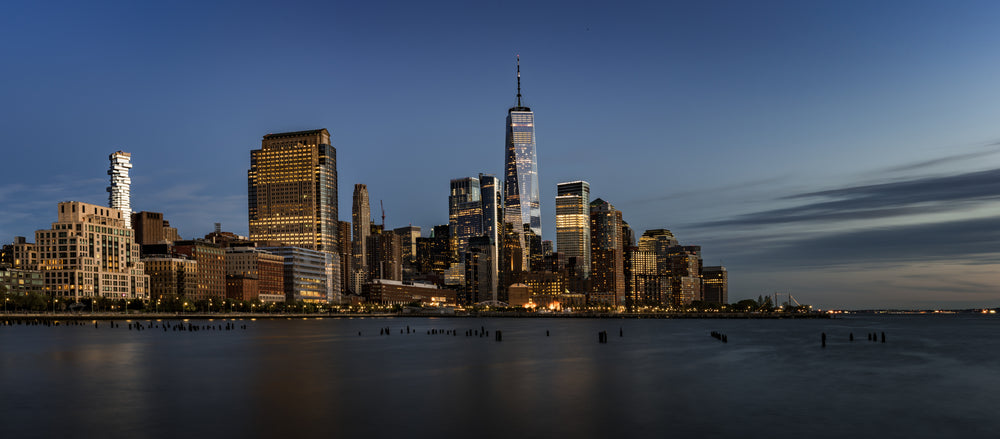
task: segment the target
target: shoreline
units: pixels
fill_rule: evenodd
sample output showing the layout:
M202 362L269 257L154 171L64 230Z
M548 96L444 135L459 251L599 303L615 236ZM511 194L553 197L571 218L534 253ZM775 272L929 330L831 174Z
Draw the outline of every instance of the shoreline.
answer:
M133 314L105 313L17 313L0 314L0 320L68 321L159 320L266 320L369 318L403 318L408 317L423 318L561 318L620 319L830 319L834 317L824 313L726 313L678 312L631 314L619 313L549 313L545 314L506 312L467 314L403 313L359 313L309 314L297 313L275 314L245 313L149 313L137 312Z

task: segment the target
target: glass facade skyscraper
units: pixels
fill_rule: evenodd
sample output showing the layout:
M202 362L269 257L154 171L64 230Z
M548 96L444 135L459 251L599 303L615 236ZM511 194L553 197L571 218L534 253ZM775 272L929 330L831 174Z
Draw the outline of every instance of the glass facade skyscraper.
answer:
M449 226L453 250L457 252L459 261L462 254L466 252L469 238L483 235L483 214L480 183L479 179L474 177L466 177L468 178L452 179L450 183L449 208Z
M590 198L590 190L589 183L585 181L557 183L556 212L556 241L557 251L567 258L574 258L577 272L585 278L589 276L591 263Z
M326 129L273 134L263 136L261 149L251 151L251 165L248 173L249 229L252 241L277 241L287 245L329 252L337 252L338 207L336 151L330 143L330 133Z
M521 248L525 249L528 257L523 260L526 270L530 260L538 259L540 266L541 258L540 251L542 234L541 230L540 205L534 123L534 115L530 108L521 104L519 60L518 59L517 74L517 104L509 109L506 120L504 221L513 225L516 233L520 234Z

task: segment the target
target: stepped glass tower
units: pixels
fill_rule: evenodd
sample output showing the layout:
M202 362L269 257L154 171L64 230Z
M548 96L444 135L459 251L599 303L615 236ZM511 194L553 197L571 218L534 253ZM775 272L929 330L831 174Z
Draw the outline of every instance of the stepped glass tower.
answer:
M519 57L517 61L517 104L508 110L506 122L504 222L512 224L526 255L522 262L525 270L529 268L529 262L537 259L539 266L541 261L541 236L540 201L538 183L536 147L534 127L534 114L530 108L521 104Z

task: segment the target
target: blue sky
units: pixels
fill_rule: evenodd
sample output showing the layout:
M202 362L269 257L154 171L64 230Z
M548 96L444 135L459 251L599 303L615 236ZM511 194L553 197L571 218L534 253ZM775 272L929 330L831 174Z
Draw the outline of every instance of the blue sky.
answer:
M325 127L331 131L338 154L341 219L348 220L352 185L366 182L374 202L384 200L388 227L446 224L448 179L502 171L504 116L514 101L514 55L521 54L524 99L535 111L544 236L554 240L554 188L559 181L589 180L593 195L612 202L636 230L669 227L685 245L702 245L706 264L724 264L730 269L732 300L780 291L817 306L875 307L1000 306L997 278L1000 220L1000 144L1000 31L1000 5L993 2L850 1L580 2L216 2L7 2L0 9L0 125L3 129L0 189L0 240L47 227L61 199L106 203L107 155L119 148L133 153L133 209L163 212L184 238L206 235L216 221L235 233L246 233L246 173L250 153L266 133Z

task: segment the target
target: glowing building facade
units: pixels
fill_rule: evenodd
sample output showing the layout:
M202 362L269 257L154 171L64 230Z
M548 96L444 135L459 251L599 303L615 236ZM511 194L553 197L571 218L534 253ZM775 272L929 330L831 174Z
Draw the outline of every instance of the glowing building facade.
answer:
M537 265L541 265L541 233L540 203L534 122L534 114L530 108L521 104L519 60L518 59L517 74L517 104L509 109L506 120L504 221L513 225L527 257L523 259L523 269L527 270L531 261L537 260Z
M297 247L337 253L338 198L337 186L336 150L330 143L330 133L325 129L271 134L263 136L261 149L251 151L251 166L248 173L249 217L250 238L254 241L274 241Z
M591 263L590 200L590 190L589 183L585 181L575 181L557 184L556 211L556 243L557 251L568 258L575 258L576 264L576 272L585 278L589 276Z
M480 182L478 178L472 177L453 179L450 182L449 209L449 223L450 235L453 244L451 248L460 256L467 250L468 239L482 235L483 212L481 198Z

